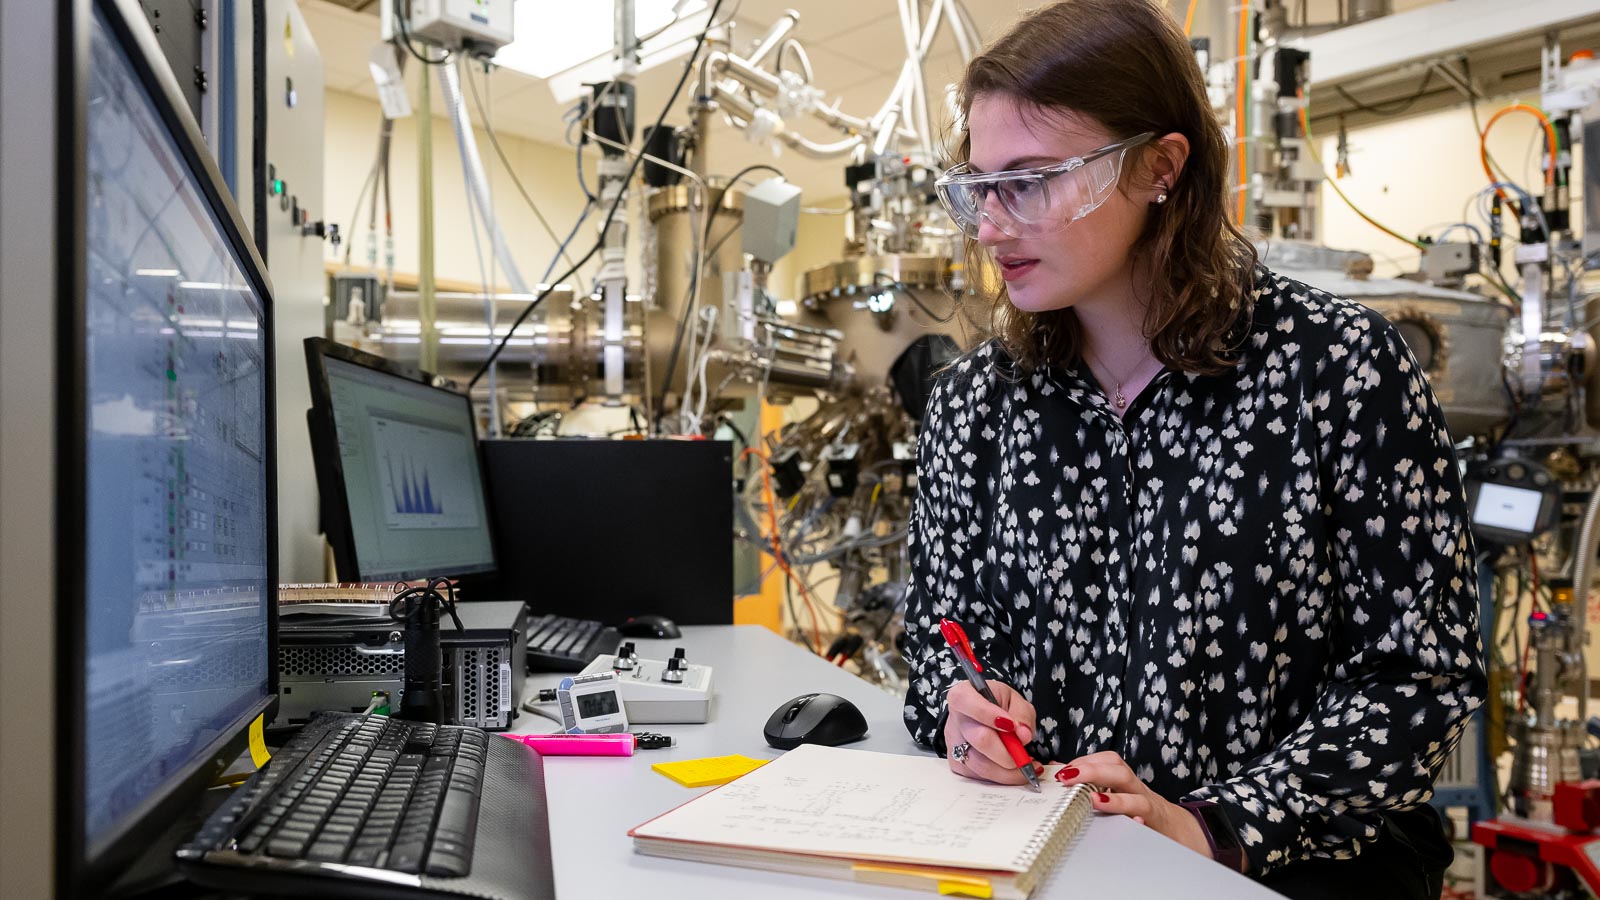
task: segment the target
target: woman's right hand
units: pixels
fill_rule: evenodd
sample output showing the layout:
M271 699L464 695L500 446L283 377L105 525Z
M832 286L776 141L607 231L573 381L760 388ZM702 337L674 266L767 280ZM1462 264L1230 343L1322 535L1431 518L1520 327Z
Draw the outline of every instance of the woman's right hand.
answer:
M1012 732L1025 744L1034 737L1036 712L1032 704L1016 691L998 681L989 681L988 685L999 705L988 702L969 682L960 681L947 693L946 700L948 714L944 735L949 752L948 763L952 771L964 776L1001 784L1023 784L1026 779L1001 742L1000 731ZM961 743L970 744L971 749L964 761L954 758L953 749ZM1037 773L1042 773L1043 767L1035 763Z

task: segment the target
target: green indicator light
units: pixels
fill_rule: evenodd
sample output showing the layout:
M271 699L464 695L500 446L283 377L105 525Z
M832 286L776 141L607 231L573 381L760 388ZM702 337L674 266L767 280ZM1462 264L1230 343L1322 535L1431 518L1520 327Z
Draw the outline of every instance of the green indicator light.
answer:
M281 196L285 191L285 182L281 179L273 179L271 185L271 191L273 196Z

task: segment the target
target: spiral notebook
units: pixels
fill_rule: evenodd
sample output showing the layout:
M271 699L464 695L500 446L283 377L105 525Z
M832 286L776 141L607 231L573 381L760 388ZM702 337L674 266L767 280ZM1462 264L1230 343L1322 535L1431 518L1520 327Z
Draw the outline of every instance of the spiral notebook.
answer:
M1026 898L1070 847L1092 814L1088 789L1059 785L1047 770L1039 795L1023 787L997 786L954 776L944 759L805 745L731 783L713 790L630 831L637 852L657 856L908 887L973 897Z

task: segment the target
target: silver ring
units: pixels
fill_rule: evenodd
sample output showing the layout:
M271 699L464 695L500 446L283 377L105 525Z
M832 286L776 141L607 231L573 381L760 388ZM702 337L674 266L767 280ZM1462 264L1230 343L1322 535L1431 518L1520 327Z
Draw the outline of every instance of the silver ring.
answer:
M971 749L971 744L968 742L962 742L953 747L951 751L952 758L965 766Z

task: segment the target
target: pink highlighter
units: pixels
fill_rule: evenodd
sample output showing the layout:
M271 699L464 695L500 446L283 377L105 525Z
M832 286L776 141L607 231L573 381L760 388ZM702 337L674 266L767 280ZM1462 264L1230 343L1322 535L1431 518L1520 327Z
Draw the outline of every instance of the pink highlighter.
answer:
M553 734L523 735L502 734L501 736L522 743L545 756L604 756L623 757L635 755L636 737L630 733L574 734Z

